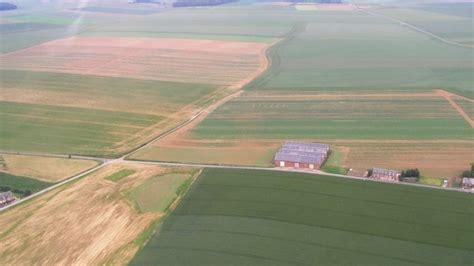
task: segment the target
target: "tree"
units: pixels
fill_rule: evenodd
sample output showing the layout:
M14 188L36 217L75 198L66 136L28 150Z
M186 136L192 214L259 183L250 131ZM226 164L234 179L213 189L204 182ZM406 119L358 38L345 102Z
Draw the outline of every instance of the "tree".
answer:
M407 169L401 172L401 177L413 177L418 178L420 177L420 173L419 169L415 168L416 169Z
M367 177L371 177L373 173L373 169L368 169L367 173Z
M463 172L461 176L462 177L471 177L472 175L471 176L471 171L467 170L463 171Z

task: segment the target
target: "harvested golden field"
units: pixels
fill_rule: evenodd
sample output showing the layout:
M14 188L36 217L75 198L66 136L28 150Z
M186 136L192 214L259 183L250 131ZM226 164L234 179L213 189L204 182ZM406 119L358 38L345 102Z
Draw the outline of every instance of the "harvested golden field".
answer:
M139 247L152 231L151 226L163 216L164 212L142 212L136 209L127 195L128 191L132 190L150 179L158 176L176 172L186 174L190 177L193 170L186 168L166 168L127 163L109 165L78 181L47 193L37 199L0 214L0 237L2 244L2 248L0 252L0 260L2 265L71 265L126 264L133 256ZM134 173L116 182L105 179L124 169L127 169ZM177 196L173 198L165 197L168 201L175 200ZM174 182L169 177L164 181ZM154 199L162 197L156 193Z
M5 165L2 170L13 175L30 177L49 182L56 182L82 172L95 166L99 163L91 160L85 160L62 158L36 156L14 155L6 154L2 155Z
M394 141L376 142L339 141L334 144L342 148L340 166L360 170L364 170L375 167L388 168L402 170L408 168L419 168L423 176L436 177L447 177L461 174L462 171L470 168L470 163L474 161L474 142L470 141L456 141Z
M281 143L278 141L248 141L244 140L234 141L191 140L185 139L186 140L161 141L135 154L131 158L133 159L167 161L174 162L235 165L254 166L273 166L272 159L275 153L278 149Z
M158 38L86 37L74 37L49 42L2 56L2 68L21 70L40 71L118 77L124 77L140 79L212 84L219 85L235 85L244 84L258 75L266 68L266 59L264 51L269 45L264 43L209 40Z

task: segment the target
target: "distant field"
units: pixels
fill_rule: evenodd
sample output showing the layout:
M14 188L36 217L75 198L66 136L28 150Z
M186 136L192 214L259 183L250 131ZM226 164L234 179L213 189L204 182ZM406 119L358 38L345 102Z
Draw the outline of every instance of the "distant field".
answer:
M102 37L82 37L57 40L36 46L32 48L3 56L1 68L5 69L41 71L114 77L123 77L139 79L224 85L234 85L242 83L249 77L260 71L265 64L265 50L268 45L263 43L237 42L210 40L193 40L173 39ZM201 67L196 67L197 63Z
M3 264L13 265L24 264L79 264L83 265L100 264L124 265L130 260L138 249L151 234L154 227L165 213L161 211L150 210L145 212L140 212L132 206L125 195L127 191L141 185L151 178L176 172L192 174L194 170L186 168L165 168L127 163L110 165L97 171L78 181L47 193L34 200L25 203L0 214L0 234L3 248L0 252L0 259ZM176 191L167 191L176 188L163 181L163 187L158 191L153 191L153 202L157 204L168 205L177 198L168 196ZM116 182L105 181L105 178L124 169L132 169L135 173Z
M0 156L4 157L5 164L5 168L4 170L13 175L25 176L51 182L56 182L84 171L97 165L98 163L94 161L62 158L16 155L5 154Z
M81 19L80 19L79 15L71 16L65 17L67 16L55 16L54 14L36 15L32 14L34 15L24 15L16 16L12 17L14 20L32 23L44 23L56 25L65 25L78 24L87 23Z
M164 38L187 39L216 40L229 41L250 42L254 42L271 43L277 40L274 38L262 36L250 35L217 34L199 33L181 33L167 32L145 31L87 31L79 36L84 36L119 37L133 37L156 38Z
M84 17L80 17L76 14L53 12L32 11L24 14L5 16L6 23L0 23L0 32L2 39L0 46L0 53L6 53L27 48L49 41L62 38L70 37L87 29L93 25L93 20Z
M442 264L449 265L470 265L474 257L474 232L466 229L465 224L458 221L473 221L474 209L471 195L460 193L344 179L306 174L214 169L205 169L184 199L157 233L132 261L131 265L156 264L196 264L283 265L308 263L330 265L340 264L363 265L367 264L388 265Z
M19 28L19 25L6 24L2 24L2 42L0 46L0 53L6 53L30 47L41 43L60 38L70 37L71 33L67 32L66 27L50 26L49 25L41 26L36 25L28 28L30 29L34 28L34 30L26 30L28 31L7 29L11 27ZM27 28L26 25L22 25L23 29ZM25 22L20 24L26 24Z
M291 28L294 22L300 20L293 12L266 9L260 10L253 7L245 7L231 8L219 7L217 8L182 8L149 16L130 16L125 20L118 20L114 23L105 23L93 31L99 31L112 32L116 31L135 32L164 32L193 35L194 34L228 35L274 37L280 37L286 34Z
M429 4L417 6L416 8L387 8L376 10L379 13L393 17L414 25L444 38L458 43L467 45L472 47L474 44L474 37L472 34L472 20L474 19L472 3L445 3L443 4Z
M110 7L92 6L88 6L90 7L86 7L79 9L82 11L90 12L107 13L116 14L137 15L148 15L160 12L160 10L149 8L151 7L145 8L131 8L130 6L124 7Z
M317 90L366 89L383 90L404 89L408 90L442 88L472 92L473 85L472 68L473 55L469 49L445 44L394 23L366 14L354 11L329 15L316 16L304 22L298 32L295 32L291 38L270 50L272 58L272 67L259 81L253 84L252 89L296 89Z
M153 135L170 127L183 120L193 112L226 91L215 92L216 87L207 85L111 78L75 75L17 71L2 71L1 85L3 101L0 105L0 120L2 124L0 131L0 149L65 153L94 154L116 154L138 144Z

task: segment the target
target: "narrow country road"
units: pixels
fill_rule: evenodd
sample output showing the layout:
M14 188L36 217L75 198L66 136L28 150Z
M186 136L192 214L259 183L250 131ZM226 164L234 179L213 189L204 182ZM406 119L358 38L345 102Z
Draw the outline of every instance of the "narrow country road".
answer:
M92 157L96 160L102 161L102 163L86 171L71 177L43 190L15 202L0 209L1 212L14 207L27 201L37 197L47 192L83 177L110 164L123 163L135 163L151 165L168 166L181 166L203 168L233 169L242 170L257 170L279 172L304 173L308 174L323 175L349 179L361 180L369 182L388 183L395 185L411 186L453 191L468 193L474 193L474 191L470 191L460 188L438 187L413 183L397 182L389 182L372 179L329 173L319 170L301 170L290 168L281 168L242 166L224 165L210 164L188 163L164 162L156 161L134 160L129 160L123 157L116 159L98 158Z

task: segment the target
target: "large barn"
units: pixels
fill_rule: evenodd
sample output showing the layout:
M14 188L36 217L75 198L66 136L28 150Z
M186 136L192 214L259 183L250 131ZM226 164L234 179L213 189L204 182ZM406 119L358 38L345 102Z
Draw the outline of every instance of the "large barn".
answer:
M274 158L274 162L275 166L280 167L285 167L307 169L320 169L322 165L328 157L329 149L329 144L314 143L310 143L291 141L286 141L280 149L276 154Z

